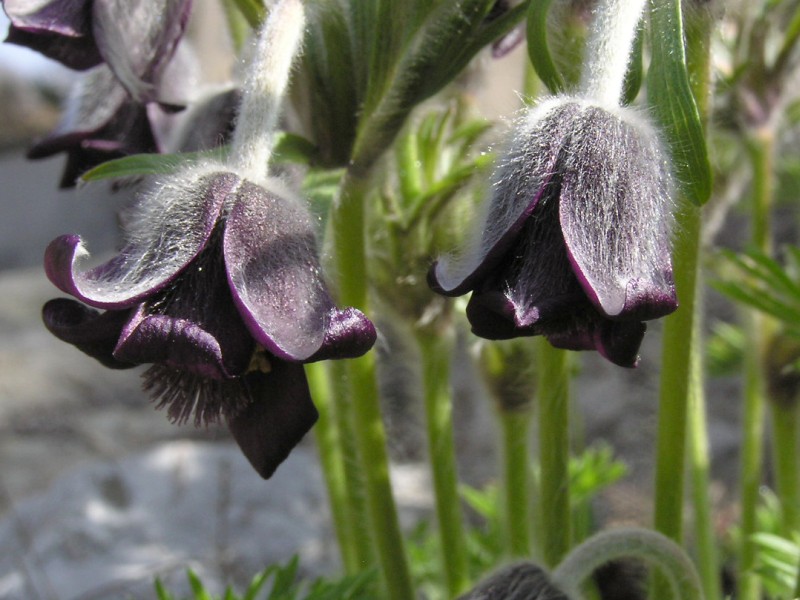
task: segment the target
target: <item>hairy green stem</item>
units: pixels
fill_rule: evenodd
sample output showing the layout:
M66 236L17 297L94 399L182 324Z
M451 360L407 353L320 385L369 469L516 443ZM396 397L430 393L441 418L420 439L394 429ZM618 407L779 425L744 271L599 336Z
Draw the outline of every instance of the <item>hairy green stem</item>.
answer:
M452 404L450 389L450 365L452 354L452 336L441 332L432 332L417 330L416 337L422 362L424 394L429 457L433 479L438 527L441 544L441 559L449 596L454 597L466 590L470 584L466 539L458 491L457 470L453 435Z
M505 508L503 513L507 551L512 557L529 557L531 552L531 470L530 437L531 415L530 409L506 410L500 408L499 413L503 442L503 500Z
M656 532L645 529L623 529L602 532L590 538L574 549L552 573L552 581L571 598L581 598L581 586L597 568L609 562L623 557L640 558L656 566L666 577L672 591L672 597L681 600L703 600L703 593L698 576L691 561L679 545L668 538Z
M569 480L569 383L570 377L567 353L552 346L542 337L539 341L537 368L538 381L537 392L538 405L540 481L540 515L542 556L546 565L551 567L559 563L569 550L571 541L571 514Z
M370 526L387 594L391 600L409 600L415 597L412 584L391 485L385 431L381 417L374 353L370 352L363 357L347 361L348 382L352 400L351 418L365 484ZM366 178L347 171L343 179L339 197L332 214L334 253L339 285L339 297L342 304L355 307L366 312L368 307L368 285L367 281L364 200L369 185Z
M694 398L699 402L702 395L702 386L699 309L697 298L702 217L702 211L683 196L680 200L673 257L676 290L681 306L677 311L665 319L662 343L662 366L660 384L654 498L654 526L657 531L678 542L683 538L684 470L687 442L687 432L690 400ZM710 86L710 56L709 47L710 17L695 10L696 15L686 20L686 58L692 92L702 121L707 121ZM655 578L652 596L659 600L667 596L663 579ZM702 451L699 445L693 448L695 453ZM708 505L701 508L701 512L709 510ZM696 500L707 504L707 499ZM709 589L714 584L706 582Z
M320 459L329 499L334 527L345 571L349 574L355 574L360 568L358 563L356 541L353 530L347 480L345 470L345 459L337 426L333 416L334 409L328 374L324 363L319 362L306 365L305 369L314 402L319 413L319 419L314 429Z

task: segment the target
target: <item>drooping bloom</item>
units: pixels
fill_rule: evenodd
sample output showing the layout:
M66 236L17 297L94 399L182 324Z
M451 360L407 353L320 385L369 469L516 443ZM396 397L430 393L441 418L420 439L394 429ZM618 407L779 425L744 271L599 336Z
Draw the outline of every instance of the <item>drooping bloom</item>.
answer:
M617 365L633 367L638 361L638 350L646 328L643 321L664 316L678 308L670 260L671 180L668 164L655 131L630 108L601 107L582 99L562 97L545 102L531 112L515 133L507 153L496 172L490 198L471 247L459 256L442 258L432 268L428 279L435 291L452 297L473 291L466 312L475 334L492 340L531 335L544 335L556 347L576 350L593 349Z
M29 47L74 69L85 70L105 62L133 99L139 102L157 101L155 86L175 51L177 44L184 32L191 9L192 0L2 0L3 7L11 22L7 42Z
M127 244L115 259L82 272L77 265L87 253L79 236L59 236L45 251L46 274L55 285L82 302L64 298L49 301L42 314L49 331L111 367L122 368L140 364L154 364L144 373L146 387L175 421L211 422L223 416L245 455L264 478L269 477L317 419L303 370L303 363L330 358L347 358L361 355L375 343L376 333L370 321L356 309L337 310L322 280L316 252L313 223L303 206L275 182L259 186L218 165L205 165L165 178L143 196L127 223Z
M28 150L27 157L33 159L45 158L64 151L67 157L60 184L62 188L73 187L84 172L105 161L131 154L160 151L152 120L159 109L153 105L147 106L133 101L108 68L102 65L83 75L74 85L61 118L55 129L37 142Z

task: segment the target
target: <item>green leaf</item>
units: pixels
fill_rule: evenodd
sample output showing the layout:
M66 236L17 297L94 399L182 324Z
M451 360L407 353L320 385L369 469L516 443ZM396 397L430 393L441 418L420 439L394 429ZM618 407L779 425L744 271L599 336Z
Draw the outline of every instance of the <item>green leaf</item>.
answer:
M290 561L284 566L279 566L274 572L274 579L273 586L270 592L269 600L289 600L296 597L295 582L297 572L299 565L299 555L294 555Z
M165 587L161 581L160 578L156 578L154 584L156 595L158 600L173 600L173 597L170 593Z
M173 173L186 165L208 159L224 160L227 153L227 148L220 148L215 150L189 153L165 154L137 154L107 161L88 171L81 176L82 182L92 182L107 179L113 179Z
M553 94L563 92L565 88L565 80L558 71L553 61L549 48L547 36L547 18L552 0L533 0L529 5L527 20L527 39L528 51L531 62L538 76Z
M648 98L660 127L665 135L675 172L683 194L696 205L701 206L710 198L712 182L711 172L700 114L690 86L683 37L683 24L680 0L651 0L650 20L651 34L651 60L647 77Z
M210 594L208 593L199 577L192 569L187 569L187 575L193 594L194 600L213 600Z
M274 564L254 576L249 585L245 594L242 598L242 600L255 600L269 579L273 572L275 572L277 568Z
M625 105L631 104L637 96L641 87L643 79L643 45L644 27L640 24L633 46L628 68L624 84L623 101Z

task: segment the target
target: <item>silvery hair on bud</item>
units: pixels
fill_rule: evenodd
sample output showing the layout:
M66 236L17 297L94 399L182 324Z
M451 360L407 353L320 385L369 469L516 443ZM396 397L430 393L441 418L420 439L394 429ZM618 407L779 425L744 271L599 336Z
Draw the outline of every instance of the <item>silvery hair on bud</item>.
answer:
M461 596L457 600L571 600L566 594L552 584L544 570L532 563L522 562L502 568L477 585L474 589Z
M437 277L444 290L456 288L479 264L538 198L537 210L551 202L560 202L561 229L573 240L583 262L592 265L586 272L614 274L608 276L631 280L646 275L661 274L669 263L669 244L673 220L673 185L667 155L656 131L645 116L631 108L599 106L583 98L561 96L548 99L530 109L513 124L505 149L494 171L491 190L468 246L460 255L443 257L437 267ZM610 306L609 315L617 314L623 306ZM615 303L624 302L624 298L615 298ZM602 287L602 280L593 284Z

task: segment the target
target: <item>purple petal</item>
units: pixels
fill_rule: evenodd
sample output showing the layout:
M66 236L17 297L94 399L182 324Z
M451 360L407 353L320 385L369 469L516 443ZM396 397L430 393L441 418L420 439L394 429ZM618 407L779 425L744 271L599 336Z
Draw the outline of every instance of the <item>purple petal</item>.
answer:
M81 76L73 86L66 103L66 108L60 121L53 132L34 146L29 152L29 158L40 158L65 150L78 144L85 139L109 126L128 102L126 91L116 81L113 75L107 67L101 66Z
M188 319L159 314L147 315L144 306L140 306L121 332L119 343L114 350L114 356L120 360L137 364L158 363L183 370L209 379L228 379L243 374L249 365L255 346L253 340L235 313L233 319L228 319L223 323L217 323L216 331L210 331L200 323Z
M42 316L45 325L50 332L62 341L72 344L107 367L117 369L132 368L134 364L113 357L113 350L117 343L122 329L129 316L129 311L109 311L102 314L71 299L58 298L47 302L43 307Z
M436 292L449 296L459 296L474 288L478 283L494 271L512 247L529 217L542 199L550 194L556 162L569 131L573 116L580 109L576 103L565 103L560 99L554 99L539 106L530 113L518 131L514 131L508 151L495 175L493 188L486 212L473 236L472 245L461 256L441 258L431 269L427 281Z
M355 358L361 356L371 349L377 338L377 333L373 324L362 312L354 308L348 308L341 310L333 308L331 312L322 347L310 358L308 362L331 359Z
M584 326L570 331L566 330L547 334L548 341L555 347L570 350L596 350L605 358L616 365L629 368L635 368L639 361L639 349L646 330L646 324L635 321L614 322L604 318Z
M230 431L246 457L258 473L265 479L269 478L318 419L318 414L312 402L302 365L274 360L270 373L250 372L242 380L243 385L247 386L253 401L244 411L227 419Z
M237 198L226 223L223 246L228 275L234 299L245 322L253 337L275 356L292 361L305 361L318 352L323 345L329 326L329 316L334 306L323 282L317 256L313 225L306 211L298 204L245 180L237 192Z
M97 46L101 54L117 78L134 99L139 102L155 101L157 94L154 86L166 65L172 57L185 29L191 9L191 0L94 0L92 12L92 27Z
M84 0L51 0L47 2L28 0L4 0L3 7L11 22L6 42L28 47L73 69L83 70L98 65L102 60L91 34L90 25L91 2Z
M654 132L636 117L621 116L588 105L575 121L575 130L558 168L563 172L560 206L561 226L572 266L584 291L600 312L610 317L640 320L657 318L673 312L677 307L670 257L671 186L665 158Z
M74 235L62 236L50 243L45 253L45 268L48 278L61 290L96 308L120 309L130 307L155 293L177 277L205 247L215 227L225 200L239 180L233 174L186 171L158 181L147 193L139 197L137 207L128 220L127 234L128 244L118 256L103 264L87 271L76 270L78 260L88 255L79 237Z

